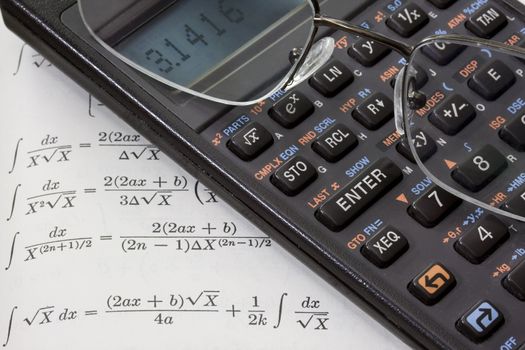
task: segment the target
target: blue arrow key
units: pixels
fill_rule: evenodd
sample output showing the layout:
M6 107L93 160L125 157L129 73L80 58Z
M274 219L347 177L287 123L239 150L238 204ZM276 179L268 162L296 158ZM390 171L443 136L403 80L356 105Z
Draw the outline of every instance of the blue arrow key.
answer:
M478 343L488 338L504 323L504 318L502 314L493 304L488 301L481 301L468 311L458 322L457 326L459 331L476 343Z

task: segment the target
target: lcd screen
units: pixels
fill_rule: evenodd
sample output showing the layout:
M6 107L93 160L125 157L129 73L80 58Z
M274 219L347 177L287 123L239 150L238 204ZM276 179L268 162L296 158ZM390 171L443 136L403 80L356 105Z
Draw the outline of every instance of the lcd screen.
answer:
M136 30L115 46L116 50L128 59L154 73L183 86L190 86L226 62L244 48L283 21L309 5L303 0L275 0L257 1L235 0L182 0L175 3L141 27Z

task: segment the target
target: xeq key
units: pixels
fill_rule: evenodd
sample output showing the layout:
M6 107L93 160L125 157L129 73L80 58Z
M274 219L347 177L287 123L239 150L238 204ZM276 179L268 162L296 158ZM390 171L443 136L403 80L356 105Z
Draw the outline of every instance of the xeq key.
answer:
M521 152L525 151L525 115L520 116L522 117L517 118L502 128L499 133L500 138L512 147L518 151Z
M315 215L317 219L332 231L340 231L403 179L403 174L400 168L393 163L388 158L383 158L370 166L354 180L347 185L333 197L316 211Z
M310 80L310 85L320 93L327 97L332 97L336 95L353 82L354 76L352 72L342 63L340 61L334 60L326 65L314 74Z
M313 142L312 149L318 154L326 160L330 162L337 162L357 146L358 140L349 128L342 124L338 124L328 130Z
M507 227L503 222L493 215L487 215L472 229L458 240L454 246L457 252L473 264L479 264L482 262L500 246L504 241L508 239L510 235Z
M362 249L362 253L367 259L380 268L385 268L389 266L408 250L409 244L406 238L395 228L388 226L370 239Z
M411 205L408 210L409 215L425 227L430 228L435 226L439 223L451 212L461 204L462 200L439 187L435 186L431 188Z
M279 101L270 109L269 114L273 119L285 128L291 128L297 125L313 113L315 108L312 102L300 92L291 92L284 97Z
M280 167L271 178L271 183L274 185L284 193L289 196L294 196L299 193L317 178L318 174L314 166L303 157L297 156Z
M456 168L452 173L452 178L463 187L473 192L477 192L486 186L507 168L508 164L506 159L496 148L491 145L486 145L478 152Z
M477 12L467 21L465 25L467 29L479 37L486 38L491 38L508 24L507 19L505 15L500 11L492 6L486 6Z
M487 65L482 69L474 74L472 78L468 81L468 85L471 89L484 98L489 101L495 100L508 90L516 81L516 78L512 70L499 60L495 60Z

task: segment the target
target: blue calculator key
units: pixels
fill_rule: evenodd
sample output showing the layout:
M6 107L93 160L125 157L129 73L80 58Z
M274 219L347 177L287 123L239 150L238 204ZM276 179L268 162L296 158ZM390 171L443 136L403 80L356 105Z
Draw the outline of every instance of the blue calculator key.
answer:
M458 321L457 326L458 330L467 337L474 342L479 343L487 339L501 327L505 320L503 315L490 301L481 301L472 308Z

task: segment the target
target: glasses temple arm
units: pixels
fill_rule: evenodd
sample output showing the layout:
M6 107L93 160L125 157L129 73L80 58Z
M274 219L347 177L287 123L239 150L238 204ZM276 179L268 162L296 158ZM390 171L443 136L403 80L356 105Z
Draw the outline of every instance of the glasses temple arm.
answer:
M392 49L408 59L415 49L411 46L388 37L376 32L365 29L359 26L353 25L345 21L327 17L320 15L315 15L314 20L314 24L319 27L320 26L330 27L339 30L373 40Z

